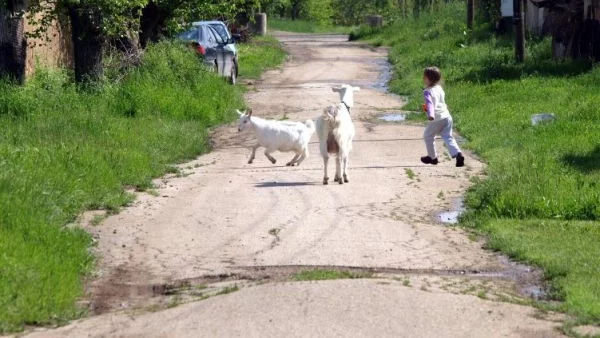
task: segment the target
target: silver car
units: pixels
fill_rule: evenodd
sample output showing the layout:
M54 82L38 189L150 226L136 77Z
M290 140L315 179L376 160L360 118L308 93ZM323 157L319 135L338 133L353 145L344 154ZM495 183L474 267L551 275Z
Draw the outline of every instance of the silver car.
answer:
M178 39L191 42L198 53L201 54L206 65L216 70L219 75L228 78L230 83L235 84L236 82L239 69L238 55L238 51L235 44L236 38L229 31L224 23L220 21L199 21L193 23L190 29L178 35Z

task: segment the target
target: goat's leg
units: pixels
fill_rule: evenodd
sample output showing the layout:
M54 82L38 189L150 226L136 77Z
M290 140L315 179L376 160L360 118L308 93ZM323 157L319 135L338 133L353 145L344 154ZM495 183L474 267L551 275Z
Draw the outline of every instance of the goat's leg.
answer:
M348 154L346 154L343 159L343 179L345 183L348 183L349 181L347 173L348 165L349 161L349 157Z
M339 184L343 184L343 182L341 170L342 160L343 156L341 156L341 152L340 154L339 152L336 158L336 173L334 178L334 182L338 182Z
M276 159L269 154L275 150L267 149L269 148L265 149L264 153L267 158L274 164L276 163Z
M327 171L329 156L327 155L323 155L324 171L324 173L323 184L326 185L328 184L329 177L328 179L327 173L328 169Z
M300 153L296 153L294 157L287 163L286 162L286 166L294 166L297 162L298 158L300 157Z
M309 156L308 149L306 148L302 150L302 151L299 155L297 159L295 164L298 166Z
M252 151L249 159L248 164L252 164L254 159L255 159L255 154L258 147L259 149L260 145L261 144L257 144L253 146L252 147Z

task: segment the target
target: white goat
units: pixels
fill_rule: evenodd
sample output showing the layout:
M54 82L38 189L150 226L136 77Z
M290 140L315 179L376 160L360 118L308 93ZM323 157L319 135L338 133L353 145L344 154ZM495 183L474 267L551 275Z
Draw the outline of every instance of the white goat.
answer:
M312 120L308 120L304 123L299 122L267 120L252 116L252 110L243 113L238 110L240 116L239 121L238 131L242 131L250 128L255 132L257 139L257 143L252 146L252 152L248 164L251 164L255 158L256 149L262 146L265 148L265 155L274 165L277 160L270 155L273 151L288 152L295 152L295 157L285 165L290 166L298 165L309 155L308 146L310 140L315 130L315 125Z
M349 154L352 148L352 141L355 135L355 129L350 116L350 109L354 106L353 92L361 89L344 84L340 87L334 87L332 90L339 93L341 102L335 106L330 106L324 109L323 115L317 118L316 123L316 128L320 143L320 151L323 158L324 166L324 173L323 184L328 184L328 167L329 154L336 154L336 172L334 180L340 184L349 182L347 173L349 158Z

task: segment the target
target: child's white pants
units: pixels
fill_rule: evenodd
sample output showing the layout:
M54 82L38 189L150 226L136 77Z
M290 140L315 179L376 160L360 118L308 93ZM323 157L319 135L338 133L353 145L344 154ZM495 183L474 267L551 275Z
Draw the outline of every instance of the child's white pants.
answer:
M437 134L440 134L449 150L450 154L452 158L456 157L461 151L457 143L452 134L453 121L451 117L443 119L430 121L425 130L423 135L427 149L428 156L433 159L437 158L436 150L434 144L434 139Z

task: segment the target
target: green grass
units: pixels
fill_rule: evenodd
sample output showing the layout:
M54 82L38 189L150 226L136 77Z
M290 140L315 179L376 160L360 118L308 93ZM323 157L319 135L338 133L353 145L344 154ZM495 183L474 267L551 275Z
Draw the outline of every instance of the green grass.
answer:
M600 103L600 68L588 62L556 62L551 59L550 39L527 41L527 62L520 64L514 62L513 46L510 37L494 36L488 26L481 25L471 32L466 32L464 24L464 5L454 2L418 20L406 19L375 33L362 27L351 35L377 45L384 44L391 46L390 58L396 74L390 85L393 92L409 97L408 110L418 111L422 100L422 69L431 64L442 69L447 100L457 128L469 141L466 146L487 161L487 178L478 181L468 193L466 201L470 211L463 221L464 225L486 230L492 239L519 225L518 231L504 237L500 248L511 255L542 266L555 287L555 294L565 301L564 310L594 323L600 323L600 292L597 282L600 278L599 232L600 222L600 144L597 137L600 133L598 101ZM531 115L542 112L554 113L557 120L543 125L531 126ZM584 235L577 232L583 224L590 231ZM562 267L560 276L554 272L556 266ZM546 224L542 232L537 224Z
M282 47L280 42L271 36L265 36L261 37L254 37L251 44L239 44L239 61L240 67L239 74L241 77L253 79L259 78L265 68L270 68L280 64L285 60L286 54Z
M285 31L289 32L308 33L348 34L357 27L337 26L329 25L311 21L270 18L268 21L268 26L269 30Z
M553 282L554 298L565 299L562 309L580 314L581 320L595 322L600 316L600 285L598 261L600 254L600 228L596 222L586 221L534 220L512 220L498 219L486 223L482 228L491 233L489 244L491 248L503 251L516 258L529 261L545 268L546 276Z
M90 253L91 238L85 231L65 225L74 221L81 212L88 209L105 209L113 212L133 200L124 188L152 189L151 179L173 170L173 164L195 158L198 154L208 151L207 128L236 118L234 109L243 107L243 88L230 86L223 79L205 71L192 51L176 43L162 43L147 49L140 67L130 71L121 82L101 84L84 90L75 87L63 71L40 71L23 88L0 82L0 333L21 330L24 325L39 325L61 323L81 315L83 311L74 305L83 292L83 279L93 270L94 258ZM249 74L259 74L265 66L274 66L280 59L271 58L264 62L245 65ZM242 47L256 58L273 52L260 43Z
M329 270L316 269L312 270L305 270L298 273L293 276L293 279L297 281L325 280L344 279L369 278L373 275L370 273L357 273L349 271Z

